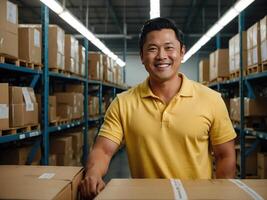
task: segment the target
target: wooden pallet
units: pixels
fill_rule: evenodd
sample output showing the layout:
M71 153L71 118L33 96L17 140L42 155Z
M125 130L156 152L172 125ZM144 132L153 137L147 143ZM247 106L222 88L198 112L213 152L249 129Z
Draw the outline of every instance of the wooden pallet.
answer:
M56 67L54 68L49 68L49 71L62 74L69 76L70 76L70 73L66 71L63 69L61 69Z
M244 128L250 129L253 130L262 130L266 128L265 119L267 117L245 117L244 122ZM232 120L233 125L237 126L238 128L240 125L240 121L234 120Z
M236 71L230 73L230 80L235 79L240 77L240 70L236 70ZM246 76L246 72L244 69L243 74L243 76Z
M262 67L260 65L256 64L257 65L254 65L247 67L247 74L261 73L260 72L262 71Z
M32 69L41 70L42 68L42 64L38 63L35 63L29 62L25 60L16 58L8 55L2 54L0 54L0 63L12 64L17 66L20 67L24 67Z
M228 78L230 77L218 77L209 82L212 83L223 82L230 79Z
M267 61L263 61L265 62L262 62L262 71L267 71Z
M50 122L49 121L50 125L55 126L63 125L71 122L69 121L71 120L65 119L59 119L55 120Z
M36 130L40 130L40 124L36 124L38 125L31 125L20 127L12 128L4 130L0 130L0 136L1 134L3 135L7 135L16 134L20 133L33 131Z

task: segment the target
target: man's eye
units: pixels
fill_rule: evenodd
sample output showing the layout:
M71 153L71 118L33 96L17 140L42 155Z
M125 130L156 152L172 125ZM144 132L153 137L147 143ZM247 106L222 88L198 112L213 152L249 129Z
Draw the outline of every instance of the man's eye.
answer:
M171 46L167 46L166 49L169 50L173 50L175 48Z
M158 48L150 47L152 48L148 48L148 51L156 51L157 49Z

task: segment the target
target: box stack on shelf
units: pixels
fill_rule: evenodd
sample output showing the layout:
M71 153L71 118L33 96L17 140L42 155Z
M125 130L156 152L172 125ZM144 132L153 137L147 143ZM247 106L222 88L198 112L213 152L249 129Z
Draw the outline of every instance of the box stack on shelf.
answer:
M205 85L207 85L209 82L209 61L208 59L204 59L200 61L199 64L199 82Z
M227 80L229 76L228 53L228 49L218 49L210 54L209 57L209 81L212 82L218 82L222 81Z
M264 18L260 20L260 36L261 40L260 44L261 48L261 55L262 67L262 71L266 71L267 69L267 16L264 17Z

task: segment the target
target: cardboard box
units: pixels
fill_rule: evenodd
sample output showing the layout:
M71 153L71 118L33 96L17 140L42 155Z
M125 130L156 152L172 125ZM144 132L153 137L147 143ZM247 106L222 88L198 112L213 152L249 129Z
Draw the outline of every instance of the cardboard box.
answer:
M264 179L266 179L267 177L267 154L266 152L264 153L258 153L257 157L258 161L257 159L258 169L258 174L259 178Z
M267 105L267 100L266 98L262 98L254 99L245 98L244 101L244 115L245 117L254 116L267 116L267 110L266 103ZM233 120L240 121L240 98L234 98L230 99L230 118Z
M50 154L49 157L49 166L56 166L57 164L57 159L56 154Z
M56 107L54 107L50 106L49 109L49 122L55 122L57 119L57 114Z
M49 25L49 68L54 68L63 69L64 71L64 65L65 63L64 52L65 34L63 30L58 26L54 25Z
M0 98L0 130L8 129L9 127L9 88L8 83L0 83L0 89L1 93ZM1 132L0 135L1 137Z
M78 154L83 145L83 133L81 132L77 132L75 133L71 133L67 135L72 137L72 147L74 154Z
M208 59L204 59L200 61L199 64L199 82L201 83L206 81L207 83L209 80L209 61Z
M25 165L29 154L31 150L32 146L22 146L24 147L20 147L12 148L2 149L0 153L0 164L3 165ZM41 149L39 148L33 160L33 162L39 162L41 158Z
M69 105L65 104L57 104L57 116L58 116L62 119L70 120L74 117L72 116L73 114L73 107Z
M0 29L3 31L15 34L16 36L18 33L18 9L17 5L9 1L5 0L1 0L0 3Z
M176 180L160 179L112 179L107 185L103 191L94 199L99 200L106 199L104 200L114 199L118 200L133 199L148 199L160 199L164 200L169 199L169 200L173 199L217 199L221 197L221 199L251 199L250 194L245 191L241 189L234 183L230 180L223 179L205 180L183 180L179 183L177 179ZM265 188L267 183L267 180L240 180L246 185L254 190L259 195L264 199L267 198L267 193Z
M91 52L88 55L88 75L89 79L99 80L103 80L103 55L99 53L95 53Z
M0 166L0 199L35 199L72 200L79 200L78 187L83 175L83 167L70 167L48 166L21 166L9 165L7 166Z
M56 137L51 138L50 143L50 150L51 154L69 154L67 153L72 152L72 137L70 136L66 136L68 137L60 137L56 138Z
M79 93L83 94L84 90L84 85L82 84L67 84L66 87L66 92L70 92Z
M76 59L77 61L78 59L78 41L72 35L66 34L65 37L65 47L64 45L65 53L65 70L70 72L78 74L77 73Z
M56 96L49 96L49 106L52 107L56 107L57 103L56 98Z
M260 20L260 36L261 40L260 40L261 42L265 40L267 40L267 14L265 17Z
M78 61L79 65L79 74L83 76L85 76L85 48L81 45L79 45L79 63Z
M219 77L228 77L229 75L229 54L228 49L219 49L214 52L210 54L209 58L210 62L210 73L209 80L211 81Z
M261 23L257 22L247 30L247 37L248 55L248 66L254 65L256 64L260 64L261 62L261 46L260 29L260 24Z
M19 58L33 63L38 63L38 64L42 63L41 58L41 54L42 46L41 39L42 39L40 30L39 30L36 28L29 27L25 27L25 25L22 26L24 27L19 27L18 35L19 41Z
M267 60L267 39L261 42L261 60L262 62L266 62Z
M65 154L56 154L56 160L57 166L76 166L74 165L73 164L73 152L72 150L67 153Z
M13 57L18 58L18 35L13 33L7 32L2 30L0 25L0 53L2 54L6 54Z

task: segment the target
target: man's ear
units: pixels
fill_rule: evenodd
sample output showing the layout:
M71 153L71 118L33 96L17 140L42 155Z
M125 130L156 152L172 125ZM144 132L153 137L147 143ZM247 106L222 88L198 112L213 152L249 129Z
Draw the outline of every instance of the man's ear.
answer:
M186 49L185 45L183 45L180 52L182 59L184 57L186 50Z

